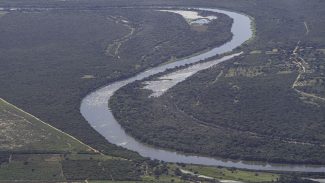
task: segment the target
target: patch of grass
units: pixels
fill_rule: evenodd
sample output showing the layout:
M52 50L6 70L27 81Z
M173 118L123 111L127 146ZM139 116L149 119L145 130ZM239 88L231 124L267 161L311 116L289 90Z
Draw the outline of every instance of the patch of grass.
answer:
M183 182L184 181L179 178L181 177L166 175L162 175L164 176L159 176L159 178L155 178L154 176L147 176L143 177L143 181L146 182L177 182L175 183L179 182Z
M4 16L7 12L4 11L0 11L0 17Z
M260 50L254 50L249 53L251 54L261 54L263 52Z
M199 32L205 32L207 30L208 26L197 24L193 24L192 26L191 24L191 29Z
M205 166L190 165L183 169L189 170L193 172L197 172L199 174L207 176L217 178L215 179L235 180L246 182L267 182L276 181L279 177L277 174L261 172L256 172L246 171L235 169L221 168Z

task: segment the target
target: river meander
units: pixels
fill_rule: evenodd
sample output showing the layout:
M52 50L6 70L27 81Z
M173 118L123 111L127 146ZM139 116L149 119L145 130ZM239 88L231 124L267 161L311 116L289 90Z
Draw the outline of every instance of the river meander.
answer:
M274 164L259 162L251 162L228 160L192 155L187 155L169 150L160 149L155 147L144 144L136 140L127 134L118 122L114 117L111 111L108 107L108 103L111 96L119 89L124 86L137 80L141 80L147 77L178 66L195 63L208 58L231 51L251 38L253 34L251 27L251 19L247 16L240 13L216 9L195 8L197 9L209 11L226 14L233 19L233 24L231 30L233 34L233 38L228 42L220 46L198 55L193 56L188 58L179 60L175 62L151 68L130 78L112 83L93 92L86 96L82 101L80 109L81 113L84 117L94 129L106 138L109 142L137 152L144 157L161 160L168 162L176 162L218 166L232 167L256 170L298 171L311 172L325 172L325 166L278 164ZM222 61L228 60L227 58Z

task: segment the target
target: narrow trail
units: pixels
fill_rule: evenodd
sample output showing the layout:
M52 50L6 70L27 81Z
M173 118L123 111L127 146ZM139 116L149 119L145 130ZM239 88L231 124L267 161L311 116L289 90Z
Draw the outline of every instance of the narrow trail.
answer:
M308 25L306 21L304 21L304 25L306 30L306 35L308 35L310 31Z
M301 78L302 74L304 74L308 71L307 70L305 66L307 63L299 54L300 45L300 41L298 41L298 42L292 53L292 54L290 58L294 64L298 67L298 71L299 73L297 77L293 83L291 88L295 90L296 92L305 97L312 98L318 100L325 101L325 98L318 96L314 94L305 92L298 89L295 87L299 86L299 81ZM308 27L306 27L307 32L305 33L307 34L309 32Z
M123 25L129 29L129 33L124 36L123 37L116 40L111 44L108 45L105 51L105 54L110 56L115 57L118 59L120 58L119 54L119 50L122 44L129 40L134 33L135 32L135 28L130 25L128 20L124 17L120 17L121 19L120 18L111 16L108 18L114 20L116 24L120 24Z

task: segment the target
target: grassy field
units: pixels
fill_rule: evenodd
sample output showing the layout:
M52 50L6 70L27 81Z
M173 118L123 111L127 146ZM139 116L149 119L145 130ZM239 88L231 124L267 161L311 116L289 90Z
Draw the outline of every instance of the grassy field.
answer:
M33 155L29 154L27 155L12 155L12 160L7 164L2 164L0 170L0 181L11 180L39 180L37 181L44 180L65 180L62 170L61 159L62 159L61 155L51 155L49 154L45 155L35 154Z
M269 182L276 181L279 177L279 175L271 173L260 172L256 172L246 171L228 168L222 168L203 166L191 165L187 165L185 169L183 170L188 170L192 172L196 172L198 174L216 178L216 179L233 180L241 181L246 182L252 182L256 183L261 182Z
M216 181L223 181L227 180L240 181L247 183L252 183L275 182L280 178L279 174L271 173L259 172L255 172L235 169L227 168L212 167L208 166L190 165L181 166L174 164L168 164L168 175L166 174L156 177L154 175L150 175L142 176L140 182L184 182L184 176L175 175L175 170L180 169L189 171L194 172L198 175L202 175L210 177L215 178ZM114 181L105 181L95 180L89 182L96 183L111 183ZM202 178L201 182L213 182L213 180L203 179ZM127 181L119 181L122 183L130 183Z
M52 153L50 152L63 153L88 153L92 152L95 153L95 150L71 136L51 126L30 114L25 112L2 99L0 99L0 118L1 132L0 136L1 141L0 148L3 151L35 152L41 153L44 152Z
M22 181L28 181L28 180L37 182L67 180L84 180L88 179L93 180L93 179L108 180L140 180L140 178L134 163L126 160L112 158L104 155L74 154L67 155L61 154L12 154L9 161L1 164L0 171L0 182L17 180Z

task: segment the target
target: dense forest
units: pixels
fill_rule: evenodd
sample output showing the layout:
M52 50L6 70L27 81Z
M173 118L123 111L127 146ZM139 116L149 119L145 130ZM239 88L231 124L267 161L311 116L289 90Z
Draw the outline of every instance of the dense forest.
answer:
M143 89L144 82L133 83L119 90L111 101L111 106L116 117L128 132L143 142L188 153L194 153L227 158L279 162L304 163L325 163L325 137L323 133L325 126L325 106L323 100L319 98L323 93L324 56L321 52L324 45L321 27L325 27L325 22L316 18L324 13L324 6L318 6L320 1L312 1L304 10L300 9L302 1L297 1L295 5L285 10L280 8L251 11L249 14L253 16L256 24L256 34L253 40L242 46L245 54L228 62L223 63L218 66L200 72L170 90L160 97L156 98L150 97L151 91ZM302 64L307 71L302 74L302 69L297 66L292 53L299 41L299 49L296 53L306 61ZM317 25L318 29L311 28Z
M111 154L132 156L131 153L109 143L89 126L79 112L79 105L82 98L89 92L107 83L130 76L147 68L170 60L188 55L228 41L231 37L230 29L232 21L229 17L220 14L218 21L211 23L205 32L199 32L191 28L182 17L176 14L161 12L149 9L111 9L98 11L64 10L39 11L27 10L9 12L0 18L1 82L2 87L0 89L1 97L29 112L56 127L74 136L97 149ZM117 42L127 35L129 36L119 45L118 56L107 54L107 50L110 45Z

